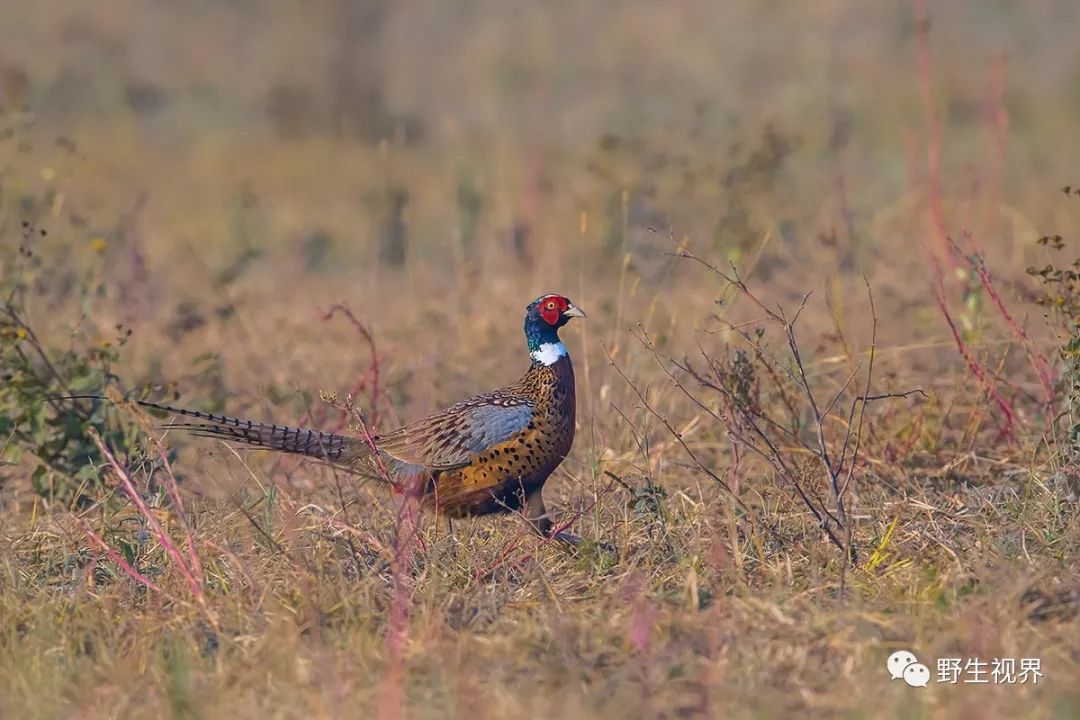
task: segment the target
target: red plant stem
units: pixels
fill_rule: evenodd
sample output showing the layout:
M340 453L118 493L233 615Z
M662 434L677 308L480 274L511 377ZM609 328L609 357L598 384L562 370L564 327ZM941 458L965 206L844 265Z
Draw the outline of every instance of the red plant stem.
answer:
M378 408L380 371L378 355L374 338L365 326L360 322L346 305L339 303L332 306L327 312L322 315L322 320L326 321L332 318L336 312L341 312L347 316L356 331L366 342L369 348L371 360L372 384L370 396L371 407L369 414L371 424L377 427L378 421Z
M89 434L119 479L123 490L153 530L161 545L172 558L187 582L191 591L195 597L201 600L203 596L203 588L185 562L183 555L165 531L156 517L144 501L127 474L104 443L95 429L89 428Z
M193 533L180 495L178 485L164 446L155 438L154 442L167 477L166 488L172 502L184 526L185 534L185 542L192 572L200 588L205 587L205 578L201 564L195 549Z
M1010 405L1001 395L963 339L947 306L941 274L939 266L938 271L938 286L936 297L940 309L951 331L959 351L964 358L973 375L980 380L994 401L1005 415L1006 426L1002 432L1011 439L1014 420L1014 412Z
M394 480L386 467L380 454L374 438L363 419L357 415L356 418L361 431L362 436L372 453L373 461L379 474L382 479L398 492L402 492L401 484Z
M106 554L115 563L127 574L135 580L149 589L163 594L161 588L156 585L128 563L121 557L117 551L110 546L97 534L91 529L88 523L83 519L79 519L87 536L97 544Z
M386 655L386 669L380 684L378 720L396 720L402 716L404 673L404 652L409 626L409 611L414 591L411 573L411 561L419 536L419 502L422 486L422 476L415 476L404 482L395 482L384 464L373 437L359 412L354 414L364 439L372 452L373 459L380 477L404 496L399 511L395 536L394 553L391 562L392 586L391 606L385 643Z
M1008 311L993 282L984 260L977 252L968 257L968 262L977 273L984 288L1013 334L1024 347L1030 363L1038 376L1046 397L1046 403L1048 407L1053 405L1055 393L1054 389L1053 372L1048 359L1034 344L1020 325ZM971 242L970 234L966 233L965 237Z
M380 375L379 358L373 336L345 304L338 303L319 316L323 322L328 321L338 312L344 313L352 323L354 328L368 344L371 356L371 367L365 371L349 392L349 397L354 398L367 388L369 373L372 377L372 385L370 395L370 417L372 425L377 425L378 417L378 403L380 391ZM313 413L307 413L298 418L297 425L304 427L310 424L319 429L326 420L326 410L321 406ZM331 428L331 432L340 432L348 424L349 414L344 411L336 425ZM270 474L274 474L289 460L288 456L281 456L275 462Z

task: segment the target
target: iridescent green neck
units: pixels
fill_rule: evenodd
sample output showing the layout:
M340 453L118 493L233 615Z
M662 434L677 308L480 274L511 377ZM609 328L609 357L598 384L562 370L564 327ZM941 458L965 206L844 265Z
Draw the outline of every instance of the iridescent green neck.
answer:
M533 362L545 365L551 365L567 353L558 336L558 328L548 323L536 313L531 312L526 315L524 327L528 348Z

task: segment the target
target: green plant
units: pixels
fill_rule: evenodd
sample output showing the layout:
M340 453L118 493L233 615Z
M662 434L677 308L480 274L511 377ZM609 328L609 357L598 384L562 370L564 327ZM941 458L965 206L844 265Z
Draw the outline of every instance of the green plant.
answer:
M1067 446L1070 459L1075 461L1080 455L1080 256L1070 262L1066 259L1058 260L1066 246L1064 238L1059 234L1041 236L1036 242L1054 255L1042 268L1031 266L1026 271L1039 282L1041 290L1035 302L1045 309L1047 318L1059 339L1059 352L1062 360L1061 395L1064 399L1061 417L1067 418Z
M63 273L65 253L52 252L46 260L41 247L48 233L23 220L16 256L4 258L0 280L0 436L0 453L5 461L18 465L25 461L32 466L33 490L52 501L69 504L86 500L100 482L99 469L103 461L87 430L93 428L117 451L129 456L135 447L133 431L105 418L106 405L65 399L69 396L99 391L117 379L112 369L132 330L116 325L114 339L83 343L77 339L85 333L73 332L71 346L61 351L47 345L35 330L30 319L34 298L53 291L76 275ZM102 292L101 279L90 273L70 291L85 305Z

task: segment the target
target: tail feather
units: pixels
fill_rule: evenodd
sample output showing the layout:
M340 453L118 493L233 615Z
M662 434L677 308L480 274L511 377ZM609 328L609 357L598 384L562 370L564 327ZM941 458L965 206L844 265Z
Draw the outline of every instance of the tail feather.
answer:
M231 440L252 446L281 452L299 454L334 463L351 463L367 454L366 444L357 438L303 428L264 423L144 401L137 401L140 406L200 420L196 423L169 423L164 427L181 430L194 436Z
M280 452L304 455L335 464L350 464L370 454L367 443L360 439L310 429L270 424L146 401L135 401L140 407L191 418L200 422L170 422L163 427L180 430L194 436L230 440L251 446ZM70 399L108 400L104 396L70 396Z

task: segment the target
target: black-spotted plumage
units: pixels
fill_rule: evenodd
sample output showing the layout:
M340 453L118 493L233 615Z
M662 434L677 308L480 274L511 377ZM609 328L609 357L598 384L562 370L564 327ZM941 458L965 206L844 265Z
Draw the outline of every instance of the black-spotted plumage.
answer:
M552 527L541 496L543 484L571 450L575 429L575 381L571 362L557 332L572 317L585 317L566 297L546 294L527 306L525 332L532 363L522 378L509 386L467 399L421 420L373 438L383 465L398 479L422 482L425 504L452 518L522 510L540 533L549 534ZM142 401L144 406L192 418L198 422L170 424L198 436L221 438L282 452L302 454L337 465L371 473L375 459L366 439L305 429L262 423Z

